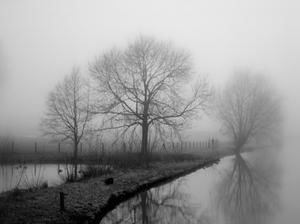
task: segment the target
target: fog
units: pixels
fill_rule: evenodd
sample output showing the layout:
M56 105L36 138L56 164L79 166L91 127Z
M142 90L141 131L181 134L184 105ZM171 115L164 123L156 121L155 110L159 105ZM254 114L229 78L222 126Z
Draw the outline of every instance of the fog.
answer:
M267 0L262 2L257 0L247 1L223 1L219 0L207 1L104 1L40 1L36 0L20 1L11 1L5 0L0 2L0 54L1 60L0 99L1 103L0 132L4 135L35 137L40 135L39 124L45 109L45 101L50 90L70 72L71 68L75 65L79 66L84 75L88 75L88 64L104 52L113 47L122 47L140 35L147 35L163 41L171 41L174 45L189 51L192 55L196 75L206 75L213 86L217 88L221 87L233 71L240 68L246 68L265 75L278 89L282 96L285 124L285 135L295 138L300 132L300 119L297 114L300 109L299 93L300 67L298 60L300 56L300 36L299 15L300 5L299 1ZM201 133L217 133L219 129L218 124L211 118L204 118L188 132L194 135Z

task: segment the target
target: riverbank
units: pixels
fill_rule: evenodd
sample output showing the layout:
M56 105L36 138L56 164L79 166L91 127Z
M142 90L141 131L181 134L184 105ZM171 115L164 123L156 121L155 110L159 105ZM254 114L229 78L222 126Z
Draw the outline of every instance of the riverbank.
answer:
M197 170L211 165L219 161L216 159L199 159L197 160L176 162L161 162L151 163L149 168L129 169L125 171L116 170L108 176L104 176L85 180L78 182L68 183L55 187L42 189L32 192L28 191L16 194L12 194L7 198L4 193L0 199L0 223L86 223L98 223L104 215L118 204L139 192L173 179L180 177ZM65 199L65 211L60 211L60 207L59 192L63 192L66 194ZM114 183L110 185L105 185L104 180L109 177L114 178Z

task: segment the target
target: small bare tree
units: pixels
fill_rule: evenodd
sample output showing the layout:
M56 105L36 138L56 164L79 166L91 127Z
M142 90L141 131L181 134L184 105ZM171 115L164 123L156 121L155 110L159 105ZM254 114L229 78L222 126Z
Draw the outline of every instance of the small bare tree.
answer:
M74 68L69 76L66 77L62 83L58 84L54 90L49 95L47 103L47 110L45 117L42 121L42 127L45 134L53 137L58 138L62 141L68 140L72 141L74 148L73 147L74 178L77 179L77 171L78 149L79 144L85 134L90 117L89 106L89 89L86 81L79 75L79 69Z
M101 57L90 66L91 75L97 86L98 96L98 103L94 109L94 113L105 114L107 119L105 119L104 124L108 129L123 128L123 133L141 133L141 151L144 156L148 151L149 132L150 128L161 134L166 134L166 130L170 133L177 134L180 127L193 115L197 114L200 110L205 108L211 92L207 82L205 79L199 81L194 87L187 86L187 82L191 77L191 62L187 53L181 50L176 49L171 45L163 42L159 42L151 38L140 37L124 50L112 50Z
M247 143L250 138L254 138L260 135L268 134L272 131L276 131L279 127L280 115L280 101L277 94L264 77L250 74L249 72L240 72L235 75L220 95L217 104L217 110L218 116L223 125L224 131L232 137L237 151Z

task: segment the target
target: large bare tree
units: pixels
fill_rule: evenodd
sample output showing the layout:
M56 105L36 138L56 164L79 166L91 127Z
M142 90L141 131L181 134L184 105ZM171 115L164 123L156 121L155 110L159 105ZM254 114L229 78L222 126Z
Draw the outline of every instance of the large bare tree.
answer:
M89 89L86 81L80 76L79 69L74 68L69 76L65 77L64 82L59 83L53 91L49 95L47 103L47 110L45 117L42 121L42 127L45 134L57 138L61 141L70 140L73 144L74 173L73 173L75 180L77 177L78 147L85 134L90 117L89 106Z
M222 123L224 128L224 131L232 137L236 150L238 150L242 147L252 138L269 134L274 131L278 131L280 119L280 101L277 93L265 77L252 74L248 71L243 71L235 74L221 93L218 100L217 107L218 116Z
M206 79L198 80L197 85L187 85L192 77L192 66L189 54L182 50L177 49L170 44L146 37L139 37L124 50L113 49L99 58L90 66L91 76L97 85L98 97L98 103L93 112L107 115L104 124L105 128L123 128L123 133L138 133L141 138L141 151L144 156L148 152L149 130L153 130L158 133L165 133L166 129L170 133L178 133L179 128L190 118L206 107L211 92Z

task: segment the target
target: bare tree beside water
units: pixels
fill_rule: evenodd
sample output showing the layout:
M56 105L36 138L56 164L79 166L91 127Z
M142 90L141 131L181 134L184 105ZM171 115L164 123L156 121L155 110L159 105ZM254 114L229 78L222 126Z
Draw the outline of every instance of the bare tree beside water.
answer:
M141 141L141 154L145 156L148 151L149 134L151 130L162 135L167 133L178 134L178 131L186 121L206 107L209 98L211 94L208 83L205 79L199 81L193 86L186 84L190 81L192 72L192 65L189 55L185 51L174 48L171 44L160 42L151 38L141 37L132 43L124 50L113 49L99 58L90 66L91 76L97 85L98 101L92 112L105 115L104 129L122 129L122 133L140 133Z
M281 117L280 108L280 101L278 95L274 89L264 77L252 74L248 72L241 72L234 75L229 83L221 93L218 99L217 106L217 114L223 126L225 132L232 137L235 148L237 151L243 147L251 138L255 138L259 136L265 136L275 131L279 131Z
M47 103L47 111L41 125L44 133L62 141L71 141L73 144L74 173L73 173L75 180L77 176L78 147L86 132L87 126L90 120L89 103L89 89L86 81L80 76L79 69L74 68L69 76L65 77L64 82L59 83L49 95Z

